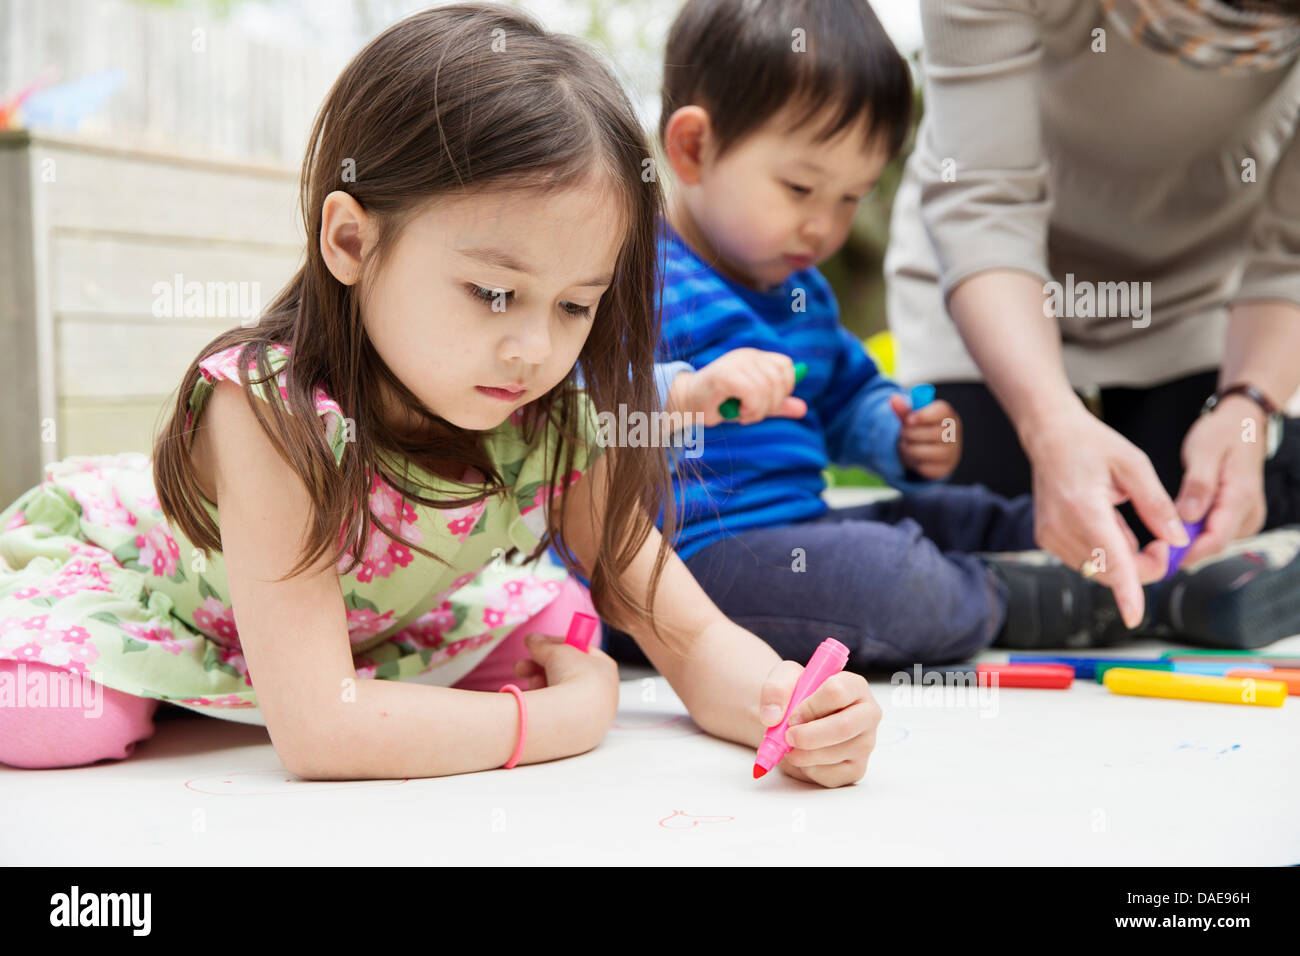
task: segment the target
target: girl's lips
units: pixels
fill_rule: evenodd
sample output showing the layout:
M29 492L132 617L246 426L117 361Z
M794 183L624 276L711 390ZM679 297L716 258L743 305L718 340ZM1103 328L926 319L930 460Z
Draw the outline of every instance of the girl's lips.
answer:
M806 256L795 256L785 255L786 262L793 267L800 269L806 268L812 264L814 258Z
M511 391L506 389L481 386L476 386L477 390L486 395L506 401L515 401L524 394L527 390Z

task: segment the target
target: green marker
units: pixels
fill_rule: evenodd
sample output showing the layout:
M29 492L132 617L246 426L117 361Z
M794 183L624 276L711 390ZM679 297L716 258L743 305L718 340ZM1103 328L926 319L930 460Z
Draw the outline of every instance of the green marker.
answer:
M718 410L724 419L733 420L739 417L740 404L739 399L732 397L721 403ZM794 365L796 387L806 374L807 370L807 363L797 362Z
M1240 660L1244 663L1251 662L1269 664L1275 667L1290 668L1300 665L1300 654L1288 655L1277 655L1264 653L1259 650L1184 649L1165 652L1161 658L1169 661L1185 658L1192 660Z
M1122 662L1111 664L1098 662L1095 668L1095 679L1097 683L1103 684L1106 671L1117 667L1133 669L1167 671L1173 671L1173 662L1168 660L1154 660L1147 662Z

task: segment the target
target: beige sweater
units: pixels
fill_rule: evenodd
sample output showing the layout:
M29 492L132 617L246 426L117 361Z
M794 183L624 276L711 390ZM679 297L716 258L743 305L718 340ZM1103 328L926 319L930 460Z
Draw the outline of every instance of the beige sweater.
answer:
M1216 367L1222 358L1228 304L1247 297L1300 301L1300 65L1237 77L1199 70L1138 45L1107 23L1096 0L923 0L925 113L893 210L890 246L885 260L889 325L895 336L899 382L983 380L945 309L944 295L965 278L989 269L1018 269L1066 287L1072 275L1076 304L1086 312L1085 285L1106 294L1100 283L1150 283L1151 307L1144 318L1130 307L1129 317L1068 315L1059 319L1067 371L1074 386L1152 384ZM1095 28L1105 29L1105 52L1092 52ZM1255 182L1243 182L1243 160L1253 159Z

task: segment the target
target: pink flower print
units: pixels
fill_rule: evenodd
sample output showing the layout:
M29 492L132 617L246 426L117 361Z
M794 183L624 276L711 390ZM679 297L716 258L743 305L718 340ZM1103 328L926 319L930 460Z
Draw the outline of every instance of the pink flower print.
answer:
M179 554L179 549L164 522L160 522L144 535L137 535L134 541L135 546L141 550L137 559L139 564L150 568L154 576L169 578L175 576Z
M160 503L156 495L152 493L146 492L138 495L138 500L142 506L153 511L160 511Z
M489 607L484 609L483 617L484 625L490 629L500 626L505 620L505 614L502 609L494 607Z
M486 499L464 508L443 510L443 515L447 522L447 529L458 541L463 542L472 531L486 507Z
M30 618L25 621L22 626L28 630L35 630L44 631L46 627L46 623L49 616L48 613Z
M39 662L41 657L41 648L36 642L31 642L14 648L12 652L15 660L22 662Z
M69 487L68 494L81 506L83 520L93 525L114 530L131 530L137 522L137 518L121 502L115 489L110 489L110 498Z
M233 648L221 648L219 653L222 663L233 667L243 678L246 685L251 687L251 680L248 675L248 669L243 655L240 650Z
M169 628L131 622L123 622L122 627L138 640L156 644L174 655L179 653L192 642L188 640L183 644L177 641Z
M237 631L233 615L233 609L214 597L209 596L194 612L194 620L196 628L219 643L239 646Z
M368 662L362 665L358 660L355 665L355 670L356 676L360 679L373 679L377 669L377 665Z
M67 662L63 665L82 674L87 674L87 667L97 661L100 655L98 649L92 644L78 644L67 648Z
M455 626L455 615L450 601L443 601L440 605L423 615L401 632L396 638L413 645L417 648L435 648L441 646L445 638L445 634Z
M381 615L368 608L350 608L347 612L347 620L350 643L354 645L361 643L382 632L391 624L394 612L390 610Z
M571 486L581 478L581 472L575 469L568 477L560 480L558 487L552 488L550 484L543 483L535 492L533 501L526 507L521 508L521 514L526 514L531 511L546 504L550 500L559 496L566 488Z
M82 644L92 636L83 626L75 625L60 631L62 641L67 643Z
M372 522L370 533L356 577L359 582L368 583L376 577L385 578L390 576L396 567L408 567L414 558L409 548L396 542L387 534L385 529L392 530L404 538L417 544L423 541L424 537L418 526L418 515L412 506L376 474L372 478L369 496L370 507L379 523ZM338 570L343 574L348 562L347 556L340 559Z
M21 510L12 515L7 524L5 530L12 530L26 525L25 513Z

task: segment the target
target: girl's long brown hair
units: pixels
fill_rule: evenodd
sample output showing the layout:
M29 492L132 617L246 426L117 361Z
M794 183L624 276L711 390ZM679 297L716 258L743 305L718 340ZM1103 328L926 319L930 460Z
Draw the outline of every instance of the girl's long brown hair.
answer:
M319 248L323 200L332 190L346 191L378 222L376 250L362 265L368 276L375 272L412 213L432 198L484 189L563 189L602 174L625 202L627 229L610 288L601 299L578 363L596 410L659 410L652 368L659 329L656 310L656 228L663 201L656 177L643 175L651 148L621 85L595 55L575 38L548 32L530 16L508 7L468 2L423 11L399 22L370 42L341 73L316 116L301 171L301 203L307 238L305 263L253 327L228 330L209 343L185 372L174 407L154 446L153 475L161 508L168 521L204 552L222 550L218 526L203 507L185 421L203 357L241 345L238 364L247 399L261 426L309 490L314 509L301 560L284 578L294 576L332 549L336 564L350 554L354 569L374 521L415 552L439 558L383 525L364 502L374 473L425 507L456 507L513 491L486 454L479 432L459 428L431 412L382 362L364 332L359 312L362 283L343 285L328 271ZM619 580L663 512L663 535L650 580L650 607L669 552L676 519L667 460L661 448L608 448L607 504L598 556L589 574L595 605L604 617L626 624L626 613L655 619ZM561 436L547 477L555 488L574 468L575 442L582 441L573 373L532 405L537 413L526 419L525 438L531 445L544 438L548 422ZM487 489L451 499L424 498L384 465L380 452L402 459L478 469L486 477ZM336 399L356 427L338 465L322 434L312 395L317 386ZM246 385L272 378L264 349L273 342L288 346L287 405L254 397ZM382 381L416 414L426 438L416 440L387 428L380 413ZM568 494L549 507L547 531L529 559L537 559L552 542L569 571L584 573L560 535Z

